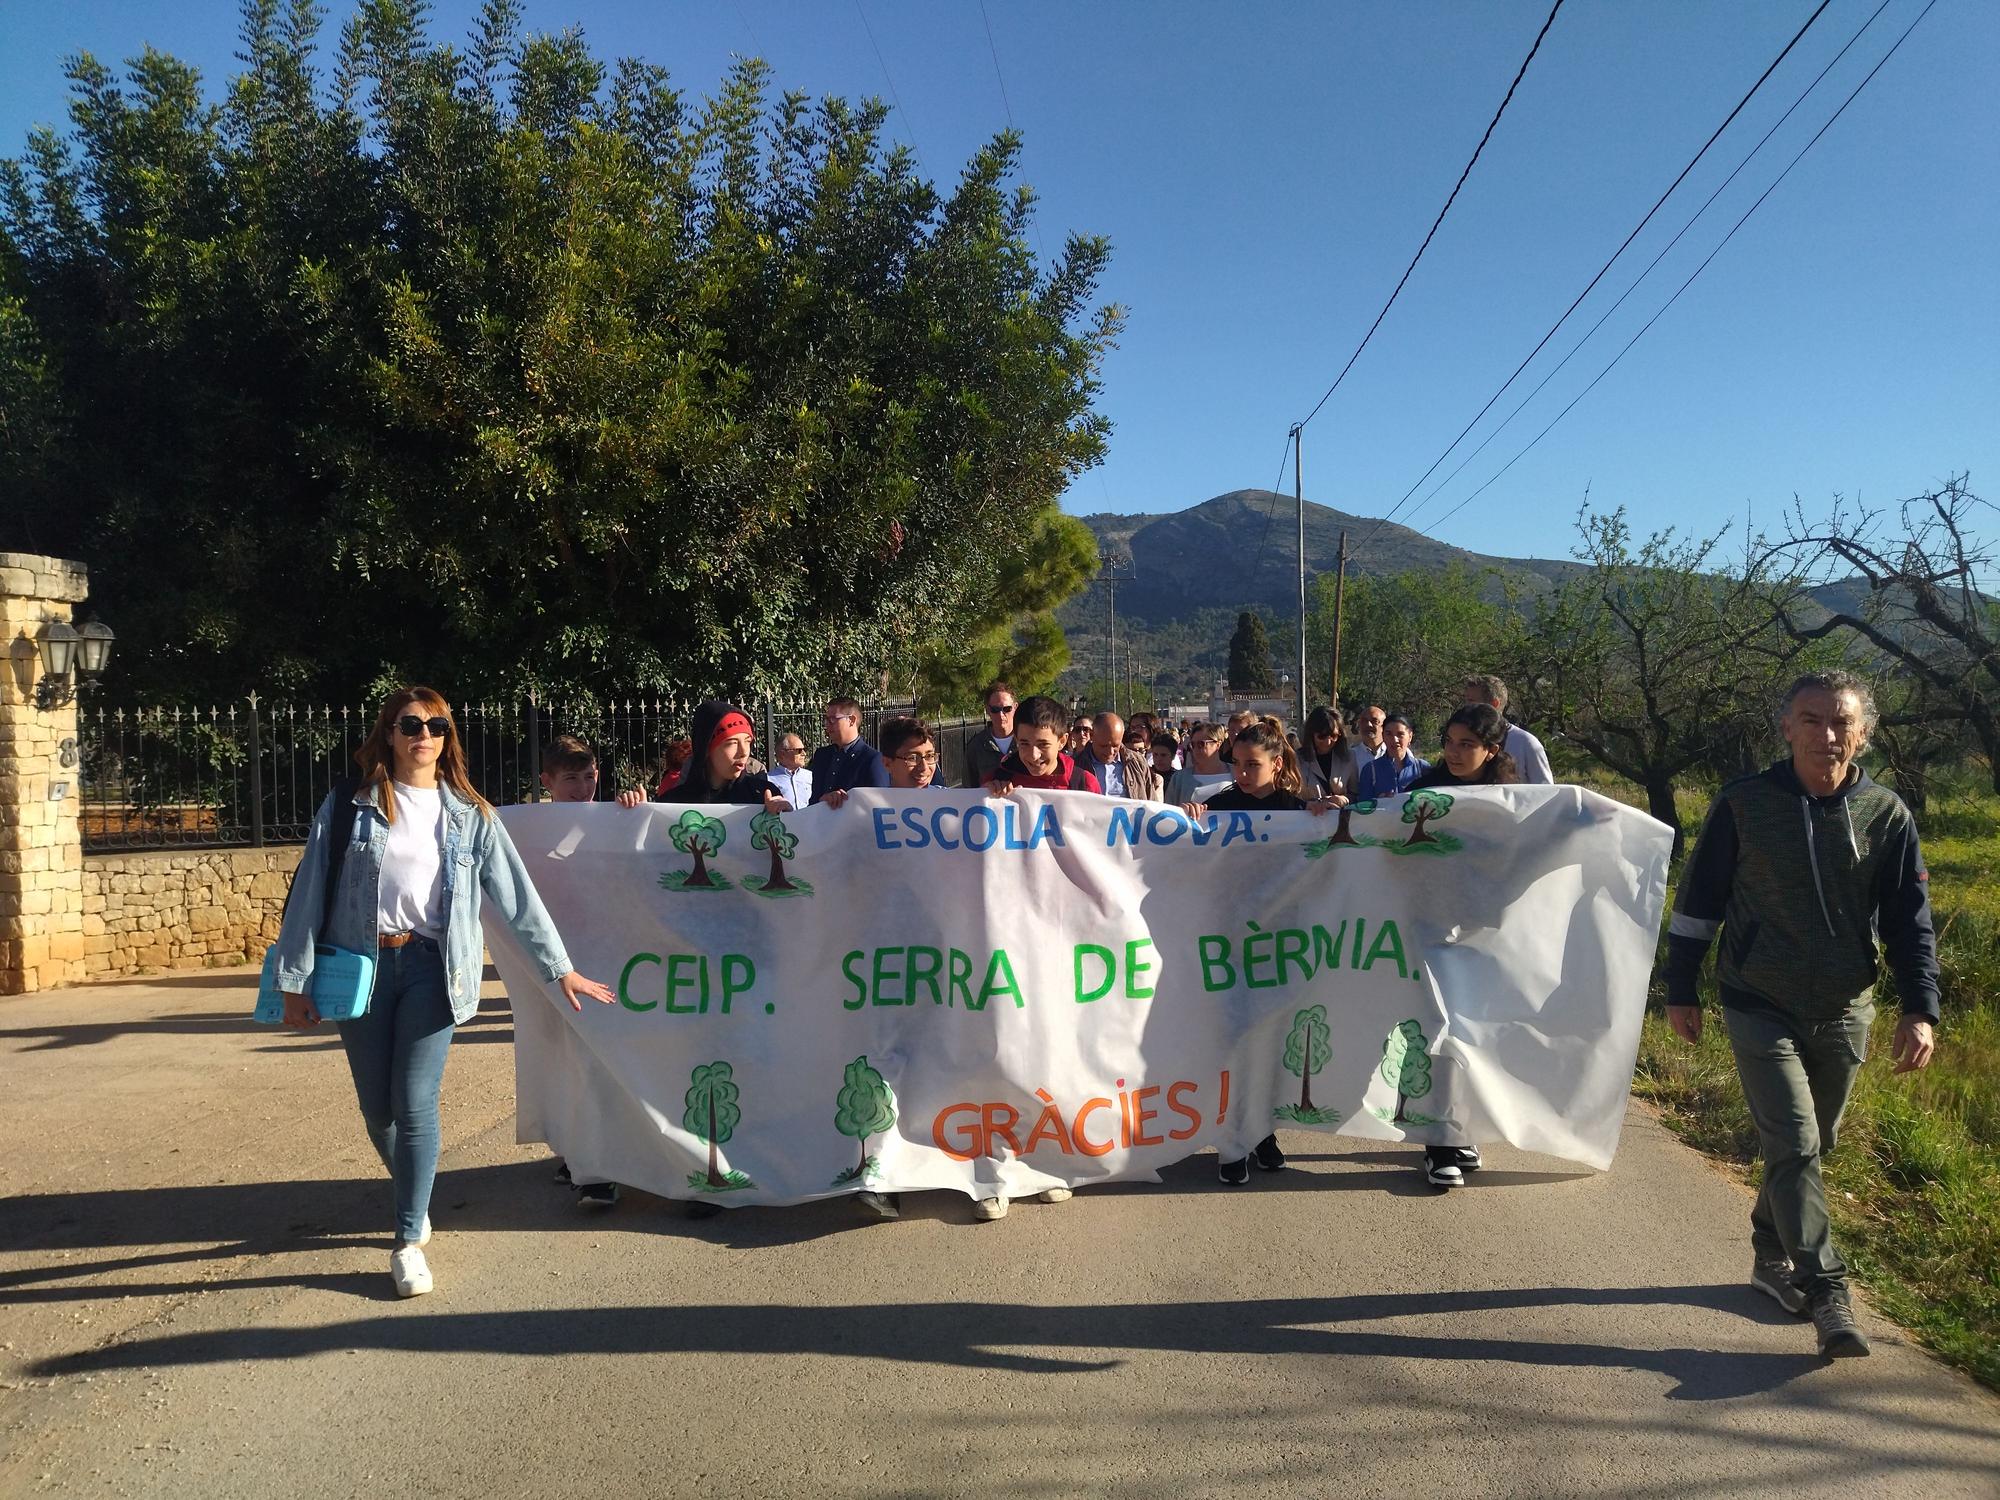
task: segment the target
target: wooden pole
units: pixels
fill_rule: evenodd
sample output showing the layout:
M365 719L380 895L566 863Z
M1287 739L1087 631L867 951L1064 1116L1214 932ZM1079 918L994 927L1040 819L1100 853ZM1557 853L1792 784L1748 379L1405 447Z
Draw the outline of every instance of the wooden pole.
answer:
M1339 692L1344 596L1344 579L1348 556L1346 532L1343 528L1340 537L1337 564L1331 674L1331 692L1330 705L1338 712L1340 704Z

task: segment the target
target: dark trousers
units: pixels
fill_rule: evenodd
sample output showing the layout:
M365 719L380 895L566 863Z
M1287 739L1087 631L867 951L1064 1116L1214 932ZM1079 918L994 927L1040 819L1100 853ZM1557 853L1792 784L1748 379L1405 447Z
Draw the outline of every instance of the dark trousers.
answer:
M1825 1022L1806 1021L1771 1008L1723 1008L1748 1108L1758 1131L1764 1164L1762 1184L1751 1217L1751 1242L1758 1259L1791 1258L1793 1283L1810 1295L1824 1286L1844 1283L1848 1270L1832 1245L1821 1167L1821 1156L1832 1150L1857 1071L1865 1059L1874 1010L1872 1003Z

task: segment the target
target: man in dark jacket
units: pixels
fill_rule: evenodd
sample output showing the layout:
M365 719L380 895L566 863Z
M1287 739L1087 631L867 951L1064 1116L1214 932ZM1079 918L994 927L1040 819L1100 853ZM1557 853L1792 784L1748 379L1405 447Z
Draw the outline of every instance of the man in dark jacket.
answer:
M829 702L822 716L828 742L815 751L809 766L812 785L812 804L819 804L830 791L866 787L887 787L890 783L888 770L879 752L859 735L860 706L853 698L837 698Z
M984 695L986 725L966 743L966 770L964 787L976 790L994 775L1002 760L1012 751L1017 707L1016 695L1006 683L996 682L989 686Z
M1758 1130L1766 1169L1751 1219L1752 1285L1795 1313L1810 1313L1825 1357L1866 1355L1869 1348L1852 1315L1845 1265L1832 1245L1819 1158L1833 1147L1856 1072L1867 1054L1880 933L1903 1010L1892 1047L1897 1073L1923 1068L1931 1059L1939 1007L1938 969L1923 860L1913 816L1897 796L1875 783L1854 763L1876 721L1868 684L1848 672L1831 672L1798 678L1782 700L1781 728L1792 757L1721 788L1682 875L1669 932L1667 1015L1674 1032L1692 1044L1703 1030L1697 974L1718 931L1723 935L1716 973L1724 1017L1750 1113Z

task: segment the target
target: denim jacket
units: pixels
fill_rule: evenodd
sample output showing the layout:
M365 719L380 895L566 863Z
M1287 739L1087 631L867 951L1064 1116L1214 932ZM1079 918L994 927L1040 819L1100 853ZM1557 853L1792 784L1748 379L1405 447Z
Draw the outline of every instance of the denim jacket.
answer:
M483 940L480 913L482 891L536 961L545 982L557 980L573 967L522 861L503 826L440 784L444 821L441 858L446 921L442 950L454 1024L463 1024L477 1011L483 968ZM326 932L316 931L324 905L333 794L323 802L314 818L276 946L278 986L287 993L308 993L318 942L368 954L376 952L380 879L389 827L377 808L373 786L364 786L354 793L355 820Z

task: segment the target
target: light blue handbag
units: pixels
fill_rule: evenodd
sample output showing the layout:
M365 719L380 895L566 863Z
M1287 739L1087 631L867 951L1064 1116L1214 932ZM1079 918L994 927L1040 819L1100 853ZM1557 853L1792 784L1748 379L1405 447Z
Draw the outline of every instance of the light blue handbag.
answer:
M321 1019L336 1022L357 1019L369 1010L376 957L323 943L315 945L315 963L307 994ZM353 797L357 784L350 778L340 778L335 781L327 847L328 869L319 931L324 933L330 920L337 886L355 821ZM264 954L253 1021L263 1024L280 1024L284 1017L284 999L277 978L277 948L274 943Z

